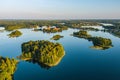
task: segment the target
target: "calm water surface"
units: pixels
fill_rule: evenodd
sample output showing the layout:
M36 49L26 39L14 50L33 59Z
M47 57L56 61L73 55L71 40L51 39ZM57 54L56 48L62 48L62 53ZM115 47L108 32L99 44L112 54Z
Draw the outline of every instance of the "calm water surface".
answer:
M120 38L118 38L108 33L100 32L102 31L97 32L93 31L89 31L87 32L93 36L99 36L107 38L109 38L112 40L114 47L111 48L106 50L98 50L92 49L89 47L93 45L93 44L87 40L78 38L77 37L69 36L75 31L79 31L76 29L70 29L61 33L50 34L41 32L35 32L30 29L20 29L20 31L24 34L20 37L16 38L10 38L6 35L10 33L11 32L3 31L5 32L0 32L0 56L6 57L15 58L21 54L21 45L24 41L25 42L32 40L49 40L53 42L60 42L64 47L66 54L58 65L54 67L47 69L35 63L33 63L22 61L18 64L17 69L14 75L14 80L120 80ZM61 39L58 41L54 41L49 39L55 34L59 34L64 36L65 37Z

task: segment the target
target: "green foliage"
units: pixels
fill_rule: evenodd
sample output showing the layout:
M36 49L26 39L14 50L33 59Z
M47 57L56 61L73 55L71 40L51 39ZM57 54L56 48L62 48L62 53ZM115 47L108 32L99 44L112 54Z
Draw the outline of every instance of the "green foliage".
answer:
M65 26L59 23L61 23L65 21L57 20L0 20L0 25L4 26L5 28L5 30L12 31L17 29L26 28L35 28L37 26L53 26L53 25L57 27L62 29L63 30L67 30L67 26Z
M0 80L12 80L13 76L12 76L14 73L16 69L16 66L18 62L17 60L8 58L4 58L0 56Z
M56 29L53 28L49 29L43 29L43 32L46 33L51 33L62 32L62 29Z
M87 31L83 31L83 29L81 32L81 30L77 32L75 32L74 31L73 36L81 38L83 38L87 39L91 37L92 36L88 34Z
M69 27L65 26L60 27L63 29L61 30L68 30L68 28Z
M35 60L39 63L41 63L49 66L53 66L57 65L64 55L64 49L62 45L58 43L55 43L47 41L42 40L40 41L30 41L22 44L22 53L23 51L22 55L19 56L19 58L23 60L27 60L31 59Z
M12 32L7 36L12 37L18 37L22 35L23 34L19 31L17 30Z
M54 35L51 39L55 40L59 40L59 39L64 37L65 36L58 35Z
M99 37L90 37L92 38L88 39L92 41L94 46L98 46L104 48L102 49L106 49L112 46L112 41L110 39Z
M43 32L47 33L51 33L62 32L63 30L67 30L68 28L69 27L63 26L61 27L53 28L43 29Z
M10 26L6 26L5 29L5 30L10 31L11 31L22 28L22 26L18 25L8 25Z
M73 36L86 39L90 41L92 41L92 42L94 46L93 46L90 48L101 49L102 50L107 49L111 47L112 47L112 41L110 39L99 37L93 37L86 32L88 31L77 31L79 32L75 32L74 31Z

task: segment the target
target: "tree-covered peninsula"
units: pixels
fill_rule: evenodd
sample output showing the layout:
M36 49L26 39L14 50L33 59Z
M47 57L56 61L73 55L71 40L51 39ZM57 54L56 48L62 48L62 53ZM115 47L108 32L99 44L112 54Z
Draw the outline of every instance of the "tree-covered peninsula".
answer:
M0 80L13 80L13 75L16 70L16 68L18 61L14 59L6 58L4 58L0 56Z
M60 40L58 39L65 37L60 35L55 35L50 39L55 40Z
M10 37L18 37L22 35L22 32L21 32L17 30L13 31L9 34L7 35Z
M89 40L87 41L92 41L92 42L94 46L91 46L91 48L95 49L104 50L112 47L112 41L110 39L101 37L92 37L89 33L88 35L87 31L81 31L81 30L77 32L72 33L74 34L72 35L79 38L83 38Z
M47 41L42 40L40 41L32 41L26 42L22 44L22 53L18 58L22 59L23 60L33 60L37 62L37 63L41 63L48 66L52 66L50 67L57 65L61 60L65 54L65 53L64 49L62 45L58 43L55 43Z

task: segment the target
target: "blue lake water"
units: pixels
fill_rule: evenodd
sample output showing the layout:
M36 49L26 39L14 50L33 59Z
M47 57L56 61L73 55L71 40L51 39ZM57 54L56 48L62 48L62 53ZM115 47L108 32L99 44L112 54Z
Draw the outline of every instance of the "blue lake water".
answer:
M17 38L9 38L7 35L11 32L3 31L5 32L0 32L0 56L6 57L15 58L21 54L21 45L24 41L25 42L32 40L48 40L53 42L57 42L61 43L64 47L65 51L65 55L61 61L57 66L52 67L48 69L46 69L35 63L26 62L21 60L17 66L17 69L14 75L14 80L120 80L120 38L118 38L106 32L97 31L99 32L92 31L89 31L87 32L93 36L100 36L102 37L111 39L113 44L113 47L109 49L105 50L99 50L91 49L90 46L93 46L92 42L90 42L87 40L71 36L70 34L71 34L76 31L79 31L76 29L69 29L60 33L54 33L50 34L41 32L42 31L35 32L30 29L20 29L20 30L23 34L23 35ZM62 38L58 41L56 41L50 40L51 37L56 34L59 34L64 36L64 38Z

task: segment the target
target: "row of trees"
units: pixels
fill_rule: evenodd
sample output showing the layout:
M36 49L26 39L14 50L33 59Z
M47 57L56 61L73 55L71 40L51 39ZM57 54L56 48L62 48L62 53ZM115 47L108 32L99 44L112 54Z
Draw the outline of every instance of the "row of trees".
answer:
M16 69L16 68L18 61L14 59L6 58L4 58L0 56L0 80L13 80L13 75Z
M22 54L18 57L21 59L26 60L30 60L31 59L37 61L38 63L42 63L49 66L53 66L57 65L64 55L65 53L64 54L64 49L62 45L58 43L55 43L47 41L41 40L43 41L30 41L22 44Z

